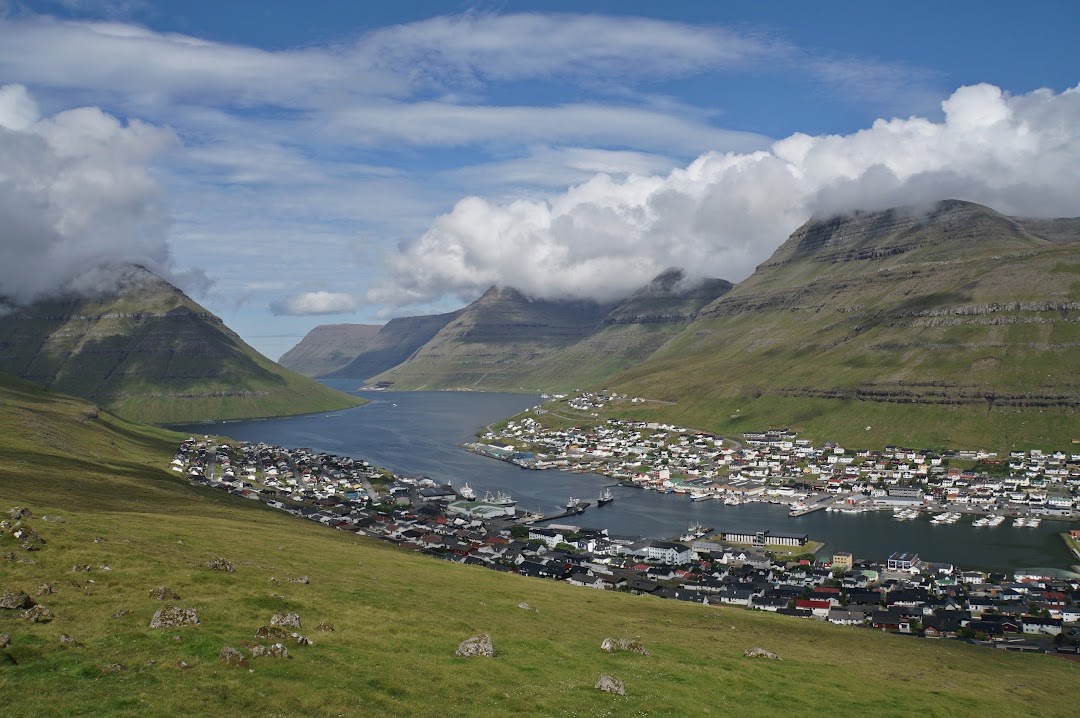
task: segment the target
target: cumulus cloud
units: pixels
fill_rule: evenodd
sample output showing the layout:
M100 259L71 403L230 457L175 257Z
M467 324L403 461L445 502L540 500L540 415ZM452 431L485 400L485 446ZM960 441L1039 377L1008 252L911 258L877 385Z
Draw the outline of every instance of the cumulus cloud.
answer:
M175 135L169 130L133 120L126 124L95 107L82 107L42 117L32 95L21 85L0 86L0 293L8 302L25 303L67 287L86 270L105 265L141 264L167 275L171 262L165 236L169 218L151 168L154 159L174 145Z
M748 276L795 228L812 216L954 198L979 202L1009 214L1032 216L1076 216L1080 207L1080 86L1058 94L1046 89L1011 97L993 85L959 87L943 104L943 122L917 117L876 121L873 126L848 135L793 135L757 152L706 153L687 166L661 176L633 175L618 179L602 173L550 199L522 199L498 204L476 196L463 199L422 233L385 258L390 279L367 293L368 301L400 305L432 301L450 293L469 299L493 284L509 285L536 297L586 297L610 299L626 295L669 266L681 266L700 276L719 276L736 282Z
M270 307L273 314L279 316L306 316L351 313L355 312L360 306L359 300L348 293L337 293L322 291L317 291L291 296L283 300L272 302Z

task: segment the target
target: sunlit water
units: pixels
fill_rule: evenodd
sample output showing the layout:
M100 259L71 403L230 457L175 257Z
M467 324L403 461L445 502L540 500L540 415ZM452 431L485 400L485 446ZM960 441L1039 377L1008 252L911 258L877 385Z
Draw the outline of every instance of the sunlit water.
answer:
M717 501L693 502L685 495L665 495L641 489L614 487L615 501L601 508L595 507L596 496L614 481L600 475L567 473L556 470L532 471L464 451L459 444L473 440L478 429L539 403L537 396L495 393L447 392L354 392L356 382L328 381L331 386L371 400L364 406L340 412L279 419L182 427L182 431L225 434L235 439L295 447L361 458L404 475L423 474L458 487L467 482L482 496L485 490L511 492L521 508L552 515L559 512L571 495L595 504L572 523L592 528L607 528L612 534L669 538L683 533L692 521L721 530L764 530L805 534L826 544L826 551L850 551L860 558L884 560L893 551L916 551L926 560L948 562L964 568L1001 569L1037 566L1065 567L1074 562L1057 534L1067 529L1068 523L1044 520L1039 528L1012 528L1010 520L995 528L973 528L968 517L953 525L931 525L925 517L909 522L893 521L889 512L849 515L821 511L796 518L788 517L786 505L756 504L728 507Z

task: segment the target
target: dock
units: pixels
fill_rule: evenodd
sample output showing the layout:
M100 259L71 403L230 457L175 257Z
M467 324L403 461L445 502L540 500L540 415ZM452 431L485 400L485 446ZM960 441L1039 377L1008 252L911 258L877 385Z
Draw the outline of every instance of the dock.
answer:
M545 518L537 522L538 523L565 518L582 514L586 509L592 505L591 502L586 502L582 501L579 505L577 509L570 511L565 511L557 515L549 516L545 516Z

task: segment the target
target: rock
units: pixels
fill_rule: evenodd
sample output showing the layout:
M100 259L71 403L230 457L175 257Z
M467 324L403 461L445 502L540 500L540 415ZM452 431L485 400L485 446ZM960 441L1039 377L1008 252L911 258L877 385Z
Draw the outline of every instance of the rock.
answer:
M2 520L0 523L0 531L7 531L11 529L12 524L7 520Z
M127 615L127 614L131 612L127 609L119 609L112 614L112 618L117 619L121 618Z
M59 639L62 644L70 646L77 646L81 645L75 638L65 633L61 633Z
M23 618L33 623L44 623L52 620L54 616L50 610L41 605L36 605L23 612Z
M301 629L301 624L300 617L295 613L287 613L285 614L280 613L272 615L270 622L272 626L280 626Z
M329 622L324 622L317 623L316 630L322 632L334 632L335 628L333 624Z
M230 562L220 557L214 557L207 562L206 567L212 570L230 572L235 572L235 569Z
M744 652L744 656L750 658L762 658L774 660L783 660L776 654L761 647L757 647L745 650Z
M30 598L25 592L19 591L8 591L0 595L0 609L16 610L29 608L34 605Z
M518 603L518 608L535 612L535 613L539 613L539 609L532 606L526 602Z
M29 552L36 551L40 550L40 545L41 544L29 541L25 541L20 544L20 548L24 550Z
M289 579L289 581L293 583L304 584L309 584L310 582L308 576L300 576L300 577Z
M107 564L103 564L99 566L99 570L105 571L107 572L112 570L110 566Z
M472 637L462 642L455 653L456 656L463 657L494 657L496 654L490 635L485 634Z
M172 589L164 586L159 586L149 592L149 597L154 599L163 601L168 600L180 600L180 596L175 593Z
M72 571L75 572L89 572L92 568L88 565L74 565Z
M616 694L621 696L625 694L625 685L623 681L606 674L601 674L594 686L597 690Z
M46 543L33 529L27 526L18 526L12 533L13 537L23 542L23 544L42 544Z
M102 668L102 671L106 673L119 673L125 671L126 667L120 663L111 663L113 664L108 664Z
M231 666L245 666L247 662L244 656L238 649L228 646L224 646L219 653L219 659L221 662Z
M36 594L38 597L52 594L52 588L50 584L44 583L37 589Z
M180 661L179 661L177 665L179 669L186 670L192 668L192 666L184 661L182 660Z
M183 640L182 636L178 635L174 635L172 638L173 641L178 643L183 641L181 640Z
M6 648L10 645L11 639L10 634L0 634L0 649Z
M9 516L13 519L18 521L24 518L32 518L32 512L28 509L20 507L15 507L9 510Z
M291 634L282 627L274 625L260 627L255 635L255 639L287 639L291 637Z
M282 643L277 643L270 646L256 646L251 649L252 658L264 657L279 658L288 659L289 655L286 647Z
M94 543L102 543L106 542L106 539L102 537L96 537L93 539Z
M297 645L304 646L308 646L313 645L313 641L307 637L297 634L293 634L293 636L296 640Z
M41 518L42 521L51 522L59 524L67 523L63 517L45 514Z
M155 613L150 624L150 628L159 629L171 628L181 626L199 624L196 608L186 609L170 605L158 609Z
M608 652L613 652L619 650L623 650L632 652L647 656L650 654L641 642L635 639L628 639L624 638L620 639L605 638L601 645L601 649Z

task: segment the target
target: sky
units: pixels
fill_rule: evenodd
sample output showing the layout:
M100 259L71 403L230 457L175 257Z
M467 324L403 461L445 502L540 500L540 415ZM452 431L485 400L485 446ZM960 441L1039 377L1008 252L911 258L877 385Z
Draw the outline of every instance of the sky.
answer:
M319 323L382 323L391 317L455 309L497 283L536 297L614 299L627 295L669 266L739 282L809 217L957 197L1023 216L1080 216L1080 3L867 2L488 2L300 3L280 1L0 0L0 294L9 306L104 281L98 266L143 263L178 284L264 354L276 359Z

